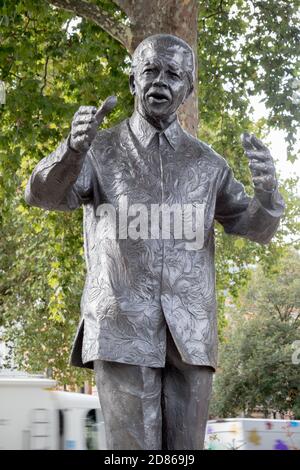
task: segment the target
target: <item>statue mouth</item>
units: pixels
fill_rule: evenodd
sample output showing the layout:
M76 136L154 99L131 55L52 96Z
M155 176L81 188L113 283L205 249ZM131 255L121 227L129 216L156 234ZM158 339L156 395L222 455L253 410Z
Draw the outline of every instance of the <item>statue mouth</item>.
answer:
M160 91L152 91L147 94L147 98L150 104L160 104L165 103L170 101L170 97L167 93Z

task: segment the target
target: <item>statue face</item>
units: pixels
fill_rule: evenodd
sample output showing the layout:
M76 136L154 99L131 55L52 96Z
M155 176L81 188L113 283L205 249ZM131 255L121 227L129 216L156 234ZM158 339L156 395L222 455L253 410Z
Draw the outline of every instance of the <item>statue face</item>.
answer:
M157 47L152 47L143 50L137 67L133 77L131 75L131 90L136 95L137 103L137 109L147 116L158 119L163 119L170 116L175 113L188 94L189 86L188 80L184 70L183 57L182 53L180 53L180 49L175 47L162 50Z

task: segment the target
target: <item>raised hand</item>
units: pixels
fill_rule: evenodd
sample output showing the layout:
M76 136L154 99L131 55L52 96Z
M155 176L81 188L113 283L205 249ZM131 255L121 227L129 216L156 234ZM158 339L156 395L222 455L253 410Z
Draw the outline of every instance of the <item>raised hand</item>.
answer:
M269 191L273 191L277 184L273 159L268 148L253 134L251 135L245 132L242 137L242 141L245 152L249 160L249 165L255 189Z
M97 130L104 118L115 106L117 102L117 98L114 95L107 98L99 109L93 106L81 106L75 114L73 118L69 143L71 148L76 151L82 153L88 150L97 134Z

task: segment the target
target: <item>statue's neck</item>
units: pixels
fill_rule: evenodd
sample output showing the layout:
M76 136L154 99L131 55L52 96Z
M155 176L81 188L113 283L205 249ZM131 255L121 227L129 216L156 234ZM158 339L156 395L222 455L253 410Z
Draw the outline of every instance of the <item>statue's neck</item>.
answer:
M176 118L176 113L172 113L171 115L161 118L154 117L149 115L139 106L137 106L137 111L153 126L159 130L163 130L167 128Z

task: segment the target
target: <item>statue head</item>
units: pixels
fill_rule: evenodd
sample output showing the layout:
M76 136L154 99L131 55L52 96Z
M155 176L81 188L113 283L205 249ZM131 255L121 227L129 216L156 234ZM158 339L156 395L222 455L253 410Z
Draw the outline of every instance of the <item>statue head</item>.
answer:
M136 98L136 107L142 114L153 119L164 119L176 113L179 106L183 103L193 90L194 74L194 56L192 48L184 41L176 36L164 34L158 34L147 38L140 43L134 52L132 58L132 68L130 78L130 88L132 93Z

